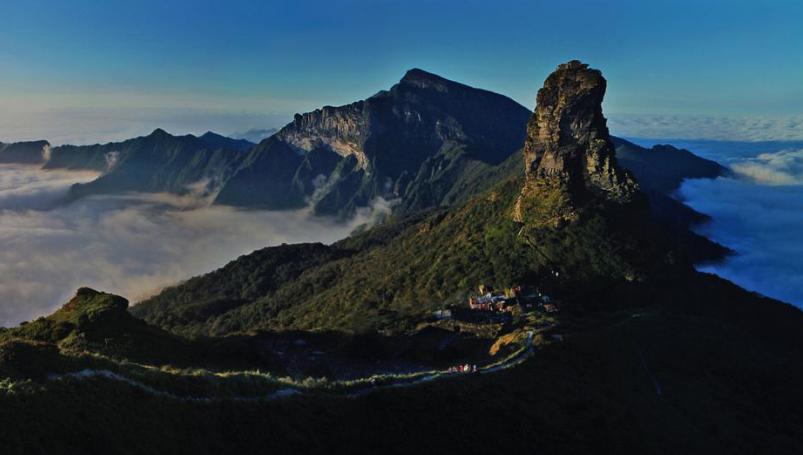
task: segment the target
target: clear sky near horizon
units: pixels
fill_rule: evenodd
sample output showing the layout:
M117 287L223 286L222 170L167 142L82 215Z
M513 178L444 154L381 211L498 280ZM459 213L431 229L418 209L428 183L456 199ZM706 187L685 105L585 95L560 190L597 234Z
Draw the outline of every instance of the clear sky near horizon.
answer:
M780 1L629 1L503 1L339 0L289 2L230 0L158 1L32 0L3 3L0 37L0 140L45 138L57 143L119 139L161 126L174 133L199 132L209 129L225 132L282 125L295 112L362 99L395 83L410 67L418 67L464 83L503 93L530 108L543 79L558 63L577 58L603 70L610 83L605 108L616 127L631 135L674 137L721 138L748 126L760 133L737 140L803 138L803 1ZM662 129L668 119L681 125Z

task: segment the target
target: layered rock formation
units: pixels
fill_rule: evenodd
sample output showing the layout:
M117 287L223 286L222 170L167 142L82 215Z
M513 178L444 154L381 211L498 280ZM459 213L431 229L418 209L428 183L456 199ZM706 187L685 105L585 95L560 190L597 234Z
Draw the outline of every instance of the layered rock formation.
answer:
M629 202L638 191L638 186L631 175L618 166L615 156L615 149L610 137L601 106L606 88L606 82L601 73L578 61L571 61L559 66L547 79L537 95L537 107L528 124L524 151L526 182L514 212L514 218L518 221L529 219L538 223L557 224L575 219L579 209L590 200L601 199L618 203Z
M191 336L221 336L263 330L404 331L410 330L444 304L465 305L467 283L485 283L498 288L519 280L554 285L553 276L567 284L563 295L573 295L581 304L601 308L622 303L606 293L609 285L641 286L652 276L665 276L665 272L689 263L686 251L692 247L696 253L715 250L712 244L701 239L690 239L685 228L668 233L652 222L646 206L626 203L629 199L608 198L609 192L596 187L605 175L592 165L589 170L572 168L572 158L585 166L603 153L610 173L608 182L616 180L636 202L639 191L630 177L616 165L599 107L601 94L594 99L596 106L585 104L582 92L575 98L561 86L556 89L565 106L584 106L592 116L552 110L556 119L570 126L554 130L570 136L560 143L575 155L562 158L559 148L550 149L550 166L539 176L535 158L543 157L550 140L538 140L538 124L530 131L529 154L541 147L541 155L528 157L527 181L535 197L534 207L582 212L583 218L560 229L531 229L539 222L566 219L543 217L528 211L525 227L509 221L508 215L522 192L522 153L514 153L510 161L518 172L481 173L493 186L478 196L444 210L424 211L408 217L391 217L386 223L330 245L309 244L269 247L241 257L222 268L167 289L132 308L132 314L170 331ZM271 147L269 156L301 159L291 147L274 135L259 146ZM278 182L283 162L279 158L273 165L255 169L254 182L261 175L266 182ZM334 137L337 123L331 115L320 112L292 126L294 131L316 117L321 126L329 122ZM575 201L564 183L552 185L557 180L575 183L582 192ZM421 169L448 167L430 159ZM581 146L573 135L601 139L602 145L588 138ZM564 158L566 167L558 170L553 164ZM589 141L595 152L596 156L583 148ZM358 159L348 156L355 167ZM598 296L603 289L607 297Z
M621 164L636 174L651 198L655 191L668 192L684 177L716 177L717 163L703 163L688 153L657 147L651 153L633 144L609 137L600 105L606 86L600 73L578 62L569 62L548 78L539 96L535 114L507 97L454 82L418 69L409 70L397 84L362 101L338 107L327 106L305 114L297 114L293 121L255 146L248 141L231 139L210 132L200 136L172 136L159 129L147 136L121 142L81 146L63 145L50 150L43 145L26 156L34 162L49 154L44 169L88 169L105 173L97 181L74 188L71 197L129 191L150 192L197 193L212 198L218 204L278 210L312 206L317 214L351 215L357 207L368 206L377 198L395 199L394 212L404 215L431 207L455 205L504 180L522 175L521 148L526 139L525 156L529 188L525 193L541 193L540 199L552 201L547 216L558 221L572 217L573 210L595 195L614 201L627 201L634 186L631 179L616 165L611 139L623 150ZM545 182L549 181L566 191L548 192ZM22 144L0 145L0 149L19 149ZM522 220L522 211L517 209L517 219Z
M406 209L413 210L448 203L450 190L468 165L476 163L496 165L520 148L524 137L524 128L529 112L515 101L501 95L460 84L414 68L407 72L399 83L364 100L338 107L327 106L305 114L297 114L292 122L253 149L243 165L221 191L216 202L222 204L274 209L312 204L318 214L348 214L357 207L369 205L377 197L415 201ZM282 187L279 199L271 195ZM283 163L287 168L276 169L276 163ZM275 178L264 179L266 172ZM408 189L413 189L415 194L408 194Z
M346 106L338 107L326 106L309 113L295 115L293 122L283 128L277 133L277 137L289 144L305 152L310 152L317 149L325 148L343 157L354 156L360 169L366 169L368 165L368 158L365 152L365 143L371 131L370 116L365 109L365 102L361 101Z

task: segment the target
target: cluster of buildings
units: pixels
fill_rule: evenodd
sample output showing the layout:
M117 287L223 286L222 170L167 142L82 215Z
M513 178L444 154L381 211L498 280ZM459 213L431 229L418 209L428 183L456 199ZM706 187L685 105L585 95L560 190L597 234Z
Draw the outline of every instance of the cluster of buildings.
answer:
M511 312L517 305L524 309L532 309L534 305L549 313L553 313L558 312L558 307L549 295L543 293L537 289L516 285L502 292L488 289L484 286L480 286L480 295L468 297L468 305L470 310L479 311L504 312Z
M478 372L477 364L461 364L463 365L458 365L447 368L447 373L474 373Z
M471 310L482 311L510 311L512 307L518 303L515 298L508 298L502 293L495 293L489 292L484 295L481 295L477 297L469 297L468 305Z
M432 313L434 320L450 320L454 318L460 319L468 317L472 318L481 316L485 318L492 316L498 318L509 318L516 307L524 311L528 311L538 308L548 313L557 313L560 309L550 296L536 288L517 285L501 291L496 291L481 284L478 295L473 295L468 298L468 311L457 307L436 310ZM470 316L472 314L477 316Z

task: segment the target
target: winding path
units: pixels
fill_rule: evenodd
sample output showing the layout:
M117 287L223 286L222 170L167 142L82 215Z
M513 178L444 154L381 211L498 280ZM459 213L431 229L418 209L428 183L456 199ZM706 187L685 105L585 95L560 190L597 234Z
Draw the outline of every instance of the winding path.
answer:
M101 369L85 369L80 371L62 374L54 374L47 377L50 381L73 380L85 380L93 378L99 378L121 382L155 396L183 401L207 403L222 401L243 401L247 402L264 401L273 401L303 394L312 395L316 393L353 398L365 395L378 390L411 387L439 380L461 376L468 374L443 370L428 372L423 372L413 378L399 378L395 381L385 382L381 384L375 384L369 381L358 381L357 385L349 386L342 382L332 382L332 386L344 385L345 391L333 391L323 388L283 387L267 395L255 396L222 396L218 397L184 396L156 388L113 371ZM533 343L534 331L529 331L523 348L516 354L495 365L478 369L477 374L492 374L518 366L533 356L535 349Z

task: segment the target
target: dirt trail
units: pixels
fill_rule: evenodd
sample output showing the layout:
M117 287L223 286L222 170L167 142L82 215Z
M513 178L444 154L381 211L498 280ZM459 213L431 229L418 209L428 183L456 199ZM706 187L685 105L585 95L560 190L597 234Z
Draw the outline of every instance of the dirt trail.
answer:
M465 375L470 373L453 372L446 370L438 370L430 372L422 372L413 378L407 377L400 377L396 381L384 382L380 384L374 384L369 381L349 381L356 384L350 386L344 383L335 382L330 385L335 387L342 386L343 390L333 391L320 388L284 387L266 395L256 396L183 396L156 388L144 383L127 377L109 370L100 370L87 369L76 372L50 375L48 379L52 381L69 380L86 380L94 378L100 378L121 382L155 396L183 401L198 402L237 401L271 401L291 397L295 395L304 394L312 395L325 393L355 398L378 390L411 387L439 380ZM533 339L534 333L530 330L523 349L518 353L498 364L477 369L476 374L491 374L518 366L534 355Z

